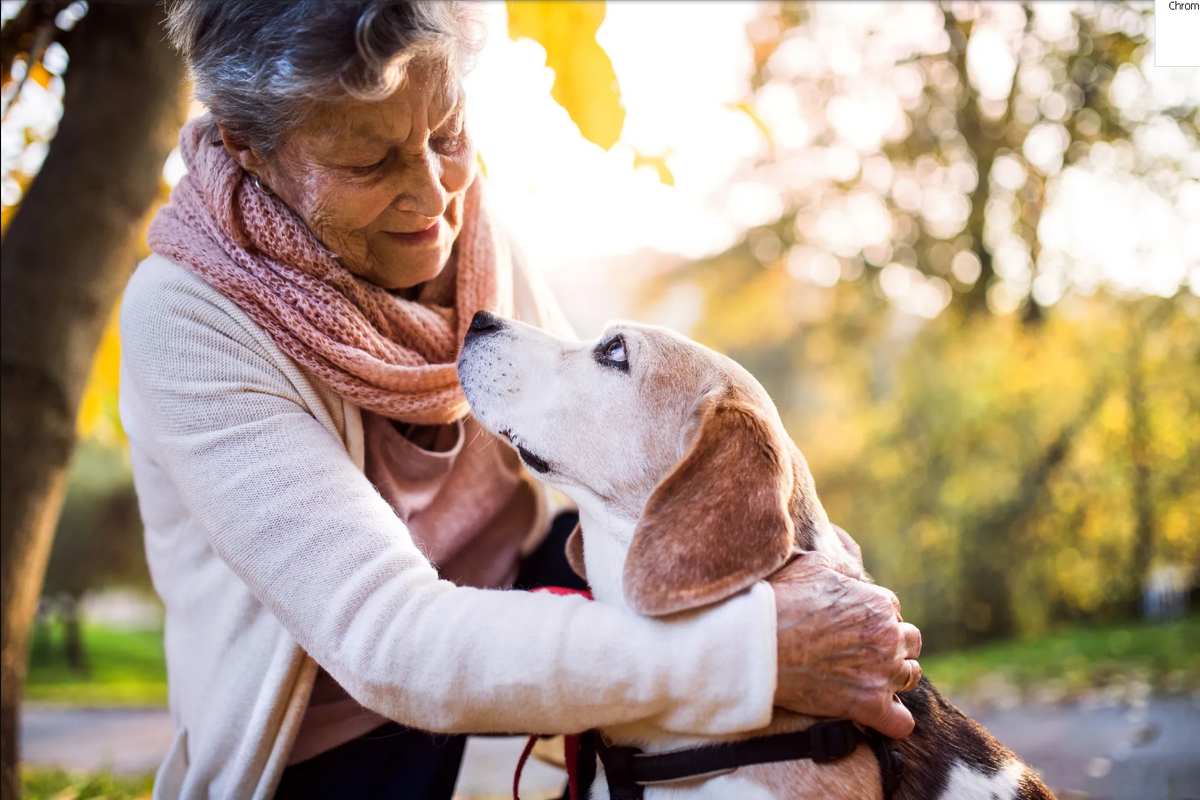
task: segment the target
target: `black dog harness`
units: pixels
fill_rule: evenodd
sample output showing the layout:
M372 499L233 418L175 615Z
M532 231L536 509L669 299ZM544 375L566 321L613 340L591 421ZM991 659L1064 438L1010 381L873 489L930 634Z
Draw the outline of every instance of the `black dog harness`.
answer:
M816 763L834 762L850 756L863 741L871 747L880 769L884 800L892 800L901 783L904 761L896 741L871 728L862 729L848 719L819 721L805 730L651 754L634 747L607 745L599 732L594 730L565 737L570 798L581 800L594 780L596 756L603 764L611 800L644 800L645 787L687 780L704 779L731 773L739 767L811 758ZM519 785L523 769L539 736L530 737L517 765L513 786L513 799L519 800ZM591 599L590 592L551 587L534 590L558 594L579 594Z
M604 767L611 800L643 800L645 787L727 774L743 766L806 759L821 763L837 761L852 754L860 743L867 742L874 753L880 767L884 800L892 800L902 778L903 758L895 741L870 728L863 730L849 720L831 720L817 723L804 730L667 752L648 754L637 748L607 745L600 734L594 731L581 737L580 764L591 758L587 750L594 749Z

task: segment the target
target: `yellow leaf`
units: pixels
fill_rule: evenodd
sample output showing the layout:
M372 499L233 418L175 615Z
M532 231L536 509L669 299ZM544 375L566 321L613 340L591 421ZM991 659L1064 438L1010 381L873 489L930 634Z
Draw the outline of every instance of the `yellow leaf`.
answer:
M44 67L40 61L30 68L29 75L29 79L33 80L44 88L49 88L49 84L52 78L52 76Z
M6 231L9 223L15 214L19 206L16 205L12 206L3 206L0 210L0 236Z
M77 420L77 431L80 439L97 438L109 445L123 442L124 436L120 426L117 409L120 363L120 341L118 315L119 300L108 321L95 357L81 403Z
M556 0L517 0L508 6L508 31L511 39L531 38L546 50L546 64L556 73L551 92L553 99L566 110L585 138L607 150L619 140L625 117L625 110L621 102L619 85L610 59L596 40L596 34L606 14L605 2L560 2Z

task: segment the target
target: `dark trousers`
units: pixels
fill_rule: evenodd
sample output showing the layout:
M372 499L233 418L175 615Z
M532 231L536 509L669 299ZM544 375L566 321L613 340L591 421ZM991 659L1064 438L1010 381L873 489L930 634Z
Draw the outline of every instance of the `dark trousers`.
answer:
M450 800L458 777L466 739L463 735L432 734L389 722L368 734L298 764L286 768L275 796L276 800L323 800L337 798L383 798L387 800ZM578 520L575 513L564 513L556 517L545 540L522 564L513 588L528 590L547 585L584 589L586 585L571 569L565 557L565 542Z

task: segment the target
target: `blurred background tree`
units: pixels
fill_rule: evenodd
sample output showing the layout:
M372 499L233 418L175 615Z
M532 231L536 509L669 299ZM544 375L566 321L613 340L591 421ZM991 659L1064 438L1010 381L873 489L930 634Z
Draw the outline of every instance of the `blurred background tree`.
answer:
M184 72L161 30L162 8L150 3L102 4L26 2L5 20L2 31L3 69L0 78L5 122L21 108L26 91L52 90L61 98L61 121L53 120L49 130L25 126L14 166L6 163L2 259L0 266L0 438L2 469L0 480L0 567L3 571L0 656L0 793L5 799L19 796L17 724L29 633L57 520L67 485L68 463L75 443L78 412L94 357L117 297L135 264L143 219L159 192L163 162L173 147L186 112ZM6 162L10 128L6 125Z
M1159 564L1200 565L1200 302L1181 285L1200 265L1200 159L1196 109L1174 83L1150 84L1138 67L1149 55L1150 11L1112 3L1093 6L955 3L884 6L866 23L847 24L833 4L765 3L747 31L755 55L748 96L739 105L767 139L766 154L742 173L779 211L723 252L661 273L645 285L644 308L650 309L681 284L699 288L702 299L692 334L746 364L767 386L815 473L819 492L833 517L860 538L877 579L897 591L932 650L1040 630L1053 621L1135 615L1148 574ZM1100 207L1096 188L1115 186L1120 204L1150 205L1163 219L1156 230L1137 230L1119 208ZM1180 235L1168 227L1179 212L1190 228Z
M111 587L138 587L149 589L150 581L144 551L141 522L129 464L122 450L106 446L94 439L82 441L72 460L66 497L56 530L42 592L62 626L63 656L69 669L86 673L88 666L86 649L82 634L81 604L87 594Z

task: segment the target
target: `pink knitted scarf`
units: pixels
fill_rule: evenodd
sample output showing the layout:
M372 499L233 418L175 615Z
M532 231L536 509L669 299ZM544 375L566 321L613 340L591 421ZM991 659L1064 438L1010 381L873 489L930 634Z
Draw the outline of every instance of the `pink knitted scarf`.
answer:
M421 287L416 300L406 300L351 274L279 198L263 194L215 138L211 117L188 122L180 136L182 155L188 170L150 226L148 240L153 251L190 269L232 301L266 331L281 350L341 395L362 407L398 421L420 424L445 424L465 416L469 409L457 378L455 363L459 346L475 312L483 309L511 313L512 263L510 251L488 214L478 178L467 191L464 222L449 262L441 274Z

